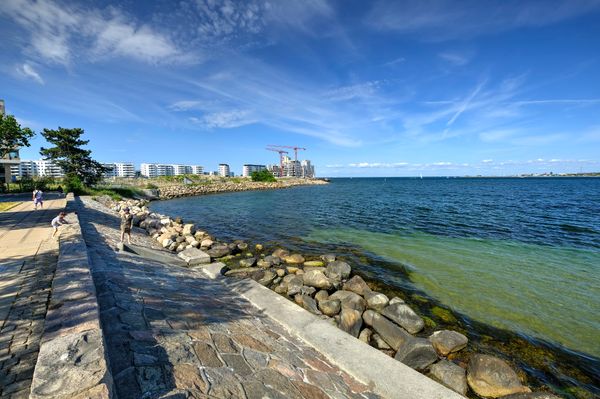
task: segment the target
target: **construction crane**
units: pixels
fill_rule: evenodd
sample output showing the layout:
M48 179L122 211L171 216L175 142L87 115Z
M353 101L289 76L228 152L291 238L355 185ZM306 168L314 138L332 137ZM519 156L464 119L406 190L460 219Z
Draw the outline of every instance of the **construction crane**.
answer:
M276 148L272 148L268 147L266 149L270 151L277 152L279 153L280 163L280 168L279 173L280 177L283 177L283 154L287 154L290 152Z
M295 156L294 160L297 161L298 161L298 150L306 150L306 148L299 147L293 146L287 146L273 145L269 145L269 147L276 148L285 148L292 149L294 150Z

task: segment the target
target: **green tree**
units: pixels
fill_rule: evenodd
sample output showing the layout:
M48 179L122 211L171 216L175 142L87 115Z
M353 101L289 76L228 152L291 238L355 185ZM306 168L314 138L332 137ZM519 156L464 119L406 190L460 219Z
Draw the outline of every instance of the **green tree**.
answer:
M252 172L251 177L252 181L254 181L275 182L276 180L272 173L265 169L264 170Z
M80 147L89 144L89 140L81 140L84 130L80 128L74 128L70 129L58 127L58 130L44 129L42 135L48 142L54 146L49 148L41 148L40 153L44 158L52 161L63 169L68 179L72 179L76 178L86 185L90 186L96 183L101 179L102 175L107 169L98 162L91 158L91 151Z
M11 152L21 147L26 147L30 146L29 139L34 136L34 132L30 129L26 127L22 128L13 115L4 115L0 114L0 158L2 158Z

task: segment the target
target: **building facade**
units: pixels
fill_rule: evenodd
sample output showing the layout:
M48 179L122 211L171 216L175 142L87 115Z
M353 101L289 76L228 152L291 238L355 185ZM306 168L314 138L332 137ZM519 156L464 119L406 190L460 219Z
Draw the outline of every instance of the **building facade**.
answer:
M18 164L12 165L11 170L12 174L21 178L28 177L46 177L61 178L65 176L63 169L50 160L21 160Z
M166 164L146 163L142 163L140 170L142 176L150 178L161 176L192 175L191 174L199 175L203 175L203 167L199 165Z
M244 164L243 167L242 176L245 177L250 177L252 173L257 172L268 169L266 165L264 165Z
M224 177L229 177L230 175L230 168L228 164L219 164L219 171L218 169L219 176Z

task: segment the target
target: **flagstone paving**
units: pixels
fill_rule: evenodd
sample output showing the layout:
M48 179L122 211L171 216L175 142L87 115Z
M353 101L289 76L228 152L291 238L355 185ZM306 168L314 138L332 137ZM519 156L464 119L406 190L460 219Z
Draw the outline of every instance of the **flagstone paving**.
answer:
M358 382L268 317L261 315L256 307L216 280L210 280L200 272L176 266L171 266L130 255L117 253L112 249L117 245L119 221L116 215L89 198L81 198L78 205L81 226L90 254L92 271L100 305L102 326L106 341L109 360L118 398L377 398L368 387ZM140 230L134 229L133 240L135 244L151 246L153 241Z
M58 241L51 238L50 221L65 207L65 199L50 195L44 203L44 208L34 211L29 196L25 196L22 203L6 211L0 213L0 398L28 398L44 325L44 320L47 312L49 295L58 257Z

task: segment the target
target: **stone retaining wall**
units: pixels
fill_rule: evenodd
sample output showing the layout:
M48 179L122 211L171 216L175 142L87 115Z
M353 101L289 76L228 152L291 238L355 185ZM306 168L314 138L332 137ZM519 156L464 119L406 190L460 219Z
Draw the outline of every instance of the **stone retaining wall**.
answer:
M60 252L54 280L52 286L52 292L39 354L33 377L30 398L34 399L49 398L61 399L106 398L113 398L113 384L108 366L103 335L100 325L99 310L96 293L91 274L86 245L83 239L77 215L72 213L67 216L68 225L61 227L60 240ZM67 212L74 210L74 197L70 193L67 197Z

